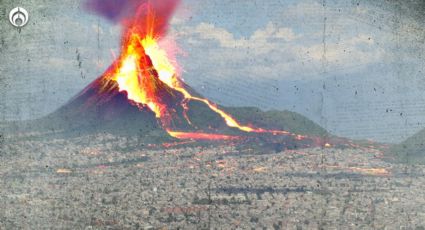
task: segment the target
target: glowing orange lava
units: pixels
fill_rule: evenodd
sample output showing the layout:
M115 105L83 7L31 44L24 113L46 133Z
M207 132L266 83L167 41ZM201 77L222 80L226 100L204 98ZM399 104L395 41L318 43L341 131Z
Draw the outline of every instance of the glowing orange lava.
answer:
M226 135L220 134L202 133L190 132L186 132L168 131L170 130L166 131L172 136L181 139L188 139L207 140L236 140L241 138L238 136Z

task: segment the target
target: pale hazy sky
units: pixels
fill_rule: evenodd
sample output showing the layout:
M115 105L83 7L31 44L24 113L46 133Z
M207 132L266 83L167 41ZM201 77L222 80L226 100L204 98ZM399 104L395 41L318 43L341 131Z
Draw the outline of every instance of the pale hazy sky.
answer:
M238 106L247 105L270 109L289 110L299 112L336 134L349 137L398 142L425 127L425 112L424 21L420 11L423 6L419 1L356 1L348 0L338 1L232 0L185 0L173 20L170 35L178 41L182 51L179 61L184 70L183 77L187 83L206 96L221 104ZM82 11L80 1L68 1L58 4L54 1L40 0L18 1L30 14L30 23L19 32L8 24L6 14L18 2L10 0L0 4L0 81L1 87L0 120L9 120L37 118L55 110L102 73L112 61L112 53L118 53L120 28L95 15Z

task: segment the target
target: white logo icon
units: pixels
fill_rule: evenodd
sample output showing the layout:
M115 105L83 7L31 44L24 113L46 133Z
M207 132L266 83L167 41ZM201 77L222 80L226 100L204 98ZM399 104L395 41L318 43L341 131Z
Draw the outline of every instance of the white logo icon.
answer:
M9 14L9 20L12 25L19 28L24 26L27 24L28 20L28 13L24 8L20 7L15 7L17 8L12 9Z

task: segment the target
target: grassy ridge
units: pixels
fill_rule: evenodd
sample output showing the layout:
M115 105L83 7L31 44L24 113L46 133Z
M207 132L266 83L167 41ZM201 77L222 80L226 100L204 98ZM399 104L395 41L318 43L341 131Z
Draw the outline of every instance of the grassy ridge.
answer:
M293 133L305 135L320 136L330 135L326 130L317 124L310 120L304 116L295 112L287 111L280 111L276 110L264 111L254 107L228 107L224 109L231 114L236 118L242 123L247 124L251 124L257 127L272 129L285 130Z
M410 137L401 143L396 145L394 145L390 148L389 153L398 162L406 163L411 164L425 164L425 129L421 131Z

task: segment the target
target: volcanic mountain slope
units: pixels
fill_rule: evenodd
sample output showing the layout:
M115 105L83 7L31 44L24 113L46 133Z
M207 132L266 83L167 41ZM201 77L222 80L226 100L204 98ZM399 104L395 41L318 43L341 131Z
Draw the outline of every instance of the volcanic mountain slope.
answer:
M54 137L82 135L87 134L103 132L119 135L135 135L149 137L156 137L167 141L170 137L163 129L160 123L156 118L154 113L147 108L139 107L128 100L126 92L119 92L116 84L112 81L104 82L104 78L100 77L85 88L82 92L56 111L51 114L39 119L17 123L13 122L6 124L8 132L32 132L40 134L48 134ZM287 111L271 111L265 112L253 107L221 107L243 124L249 124L258 127L283 130L298 134L317 136L328 135L325 130L310 120L299 114ZM189 126L181 110L176 112L179 116L173 127L180 129L189 130L195 128L211 132L238 135L243 131L228 127L222 117L210 110L208 106L200 102L194 101L188 103L189 108L187 115L191 122ZM200 95L188 86L184 86L194 95Z
M79 94L72 99L66 104L54 112L44 117L34 120L18 122L9 122L4 125L6 131L12 132L41 134L60 137L82 135L92 133L106 132L109 133L134 135L138 133L163 136L167 135L160 129L153 113L148 110L141 110L136 106L129 103L125 92L119 92L111 82L106 86L110 89L98 95L101 77L89 85Z

